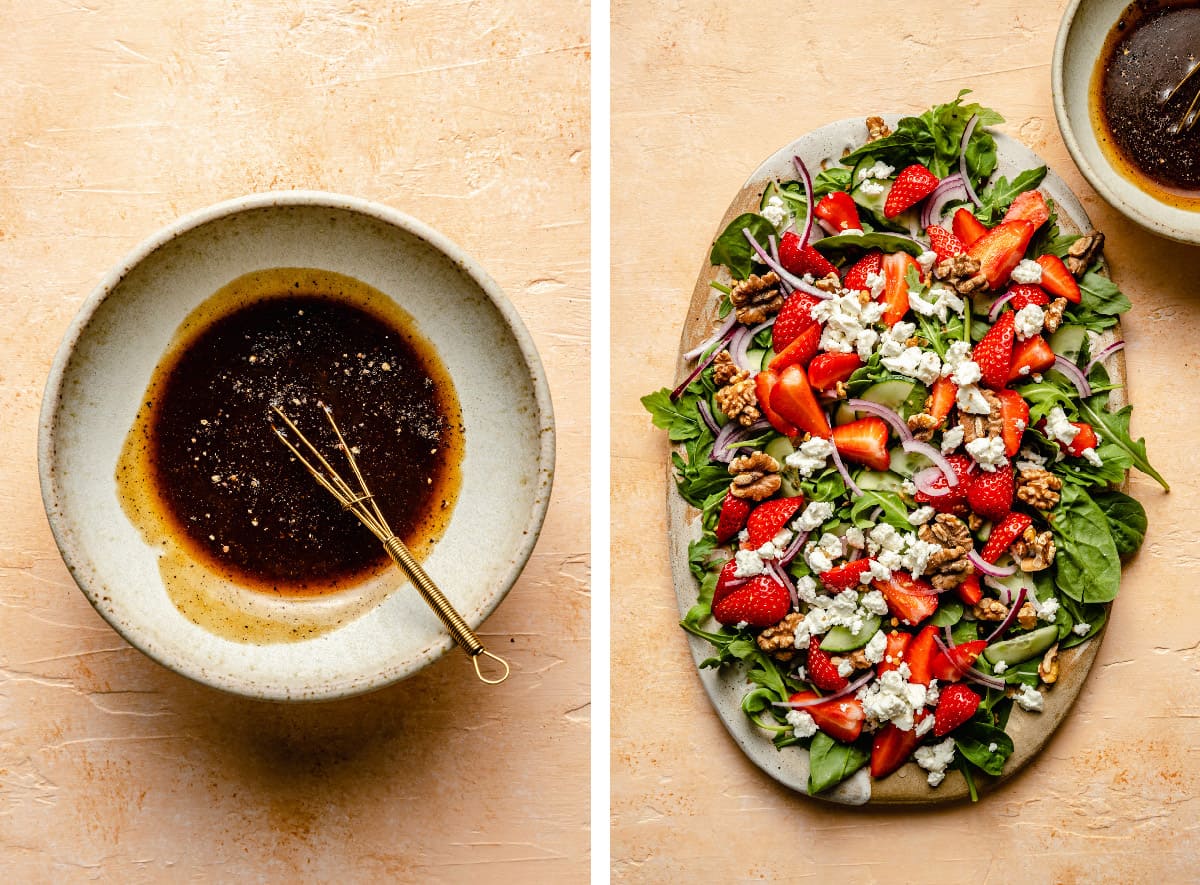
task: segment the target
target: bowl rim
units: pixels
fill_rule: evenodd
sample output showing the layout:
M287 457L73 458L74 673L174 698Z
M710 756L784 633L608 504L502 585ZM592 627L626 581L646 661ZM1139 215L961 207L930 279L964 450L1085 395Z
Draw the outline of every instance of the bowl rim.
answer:
M1190 244L1200 244L1200 214L1196 214L1197 224L1190 229L1167 223L1154 216L1143 212L1120 194L1108 180L1098 172L1086 155L1072 125L1066 106L1065 71L1065 56L1077 15L1086 0L1071 0L1061 18L1054 45L1051 66L1051 89L1053 106L1058 126L1071 158L1089 184L1108 203L1124 215L1150 231L1172 240ZM1120 177L1120 173L1106 162L1106 166L1114 176ZM1146 194L1129 182L1128 187L1140 194ZM1155 199L1156 204L1171 209Z
M38 452L39 479L44 509L56 544L73 580L95 610L122 638L160 665L209 687L251 698L276 701L318 701L339 699L373 691L402 680L437 660L454 645L448 632L392 670L384 668L364 679L349 679L301 689L299 694L279 685L263 684L173 659L146 638L111 617L86 578L88 557L67 534L68 527L56 501L59 496L57 436L65 370L101 304L118 288L131 271L165 245L206 224L249 211L288 207L334 209L364 215L413 235L459 266L494 305L517 344L532 380L539 437L534 504L510 566L480 607L465 615L474 630L492 614L519 578L538 540L549 505L556 461L556 433L552 402L545 370L531 334L499 284L463 249L439 231L404 212L367 199L321 190L293 190L252 193L213 204L186 214L148 236L110 268L84 300L63 334L48 374L39 411Z

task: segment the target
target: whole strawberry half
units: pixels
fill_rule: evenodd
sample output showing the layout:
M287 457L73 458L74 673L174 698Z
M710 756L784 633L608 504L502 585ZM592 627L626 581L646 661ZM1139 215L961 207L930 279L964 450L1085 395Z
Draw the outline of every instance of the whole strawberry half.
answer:
M743 499L727 494L722 504L715 530L716 540L720 543L726 543L739 533L745 525L751 509L750 503Z
M1011 466L1006 464L992 472L980 471L972 478L967 490L967 504L979 516L990 521L997 522L1005 518L1011 510L1015 488L1014 474Z
M1014 328L1014 316L1012 312L1004 312L974 348L973 353L974 361L979 365L983 383L990 388L997 390L1004 388L1009 380L1013 356Z
M1008 513L998 524L994 526L980 555L985 562L995 563L1003 553L1007 551L1013 542L1032 524L1032 519L1027 515L1016 511Z
M951 513L960 510L965 502L971 477L975 470L975 463L967 454L953 454L946 457L951 465L958 483L951 487L943 475L936 475L929 485L933 490L949 489L944 495L930 495L918 490L913 497L919 504L928 504L940 513Z
M849 685L847 678L839 674L837 667L832 661L830 656L820 648L820 638L814 635L810 640L807 665L809 680L812 684L825 691L837 691Z
M735 587L725 586L723 596L714 591L712 610L714 618L723 625L735 625L743 622L750 627L762 628L774 625L784 618L790 608L790 594L780 583L767 575L761 575Z
M804 503L802 495L769 500L757 506L749 515L746 525L748 533L748 547L756 549L771 541L789 522Z
M932 225L925 230L930 242L931 250L936 254L938 262L964 254L966 250L965 244L952 232L938 225Z
M814 296L797 291L789 296L780 309L772 330L772 339L773 349L780 354L801 334L816 324L811 313L813 307L821 302Z
M891 218L910 208L933 192L939 184L939 179L923 165L913 164L901 171L894 182L885 202L884 217Z
M1015 284L1010 286L1008 290L1012 297L1008 303L1014 311L1018 311L1031 304L1043 307L1049 305L1049 297L1041 287L1035 284Z
M943 737L972 718L982 699L964 683L954 683L941 691L935 711L934 734L938 737Z
M869 274L881 274L883 258L883 252L878 249L872 249L865 254L847 270L842 282L843 287L852 290L870 290L867 278Z
M799 236L791 231L786 231L780 241L779 248L779 259L784 268L791 273L801 276L807 273L818 279L836 271L835 267L811 245L801 246Z
M837 740L849 743L858 739L861 735L865 719L865 711L861 700L855 697L842 697L809 706L805 708L821 731ZM789 699L792 703L816 700L818 696L810 690L793 694Z

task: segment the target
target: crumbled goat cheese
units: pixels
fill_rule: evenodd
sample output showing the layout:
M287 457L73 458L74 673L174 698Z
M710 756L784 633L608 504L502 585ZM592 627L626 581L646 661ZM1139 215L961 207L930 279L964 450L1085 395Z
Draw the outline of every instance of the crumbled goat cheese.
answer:
M803 576L795 581L798 598L810 606L816 604L816 600L818 599L817 584L814 578L810 576Z
M951 380L960 387L972 385L976 385L982 378L981 369L975 361L967 359L959 363L951 375Z
M793 528L799 531L813 531L832 517L834 510L832 503L815 501L808 504L805 509L793 523Z
M877 630L868 642L864 648L864 655L868 661L874 664L880 663L883 659L886 650L887 642L886 636L883 630Z
M941 452L944 454L949 454L956 450L962 443L964 436L964 429L961 425L957 425L952 428L944 432L941 441Z
M869 613L877 615L885 615L888 611L886 600L882 593L877 590L871 590L861 596L859 602L862 608ZM878 563L872 562L873 567ZM887 577L890 578L890 572Z
M911 525L918 526L928 523L934 516L936 512L932 506L925 505L908 514L908 521Z
M859 181L864 181L868 179L887 179L893 174L895 168L882 161L876 161L873 165L864 169L859 172L858 177Z
M884 367L890 370L919 380L923 383L929 385L939 378L942 366L941 360L934 351L925 351L918 347L912 346L907 348L896 357L883 357L881 362Z
M995 675L1002 675L1008 668L1008 663L1002 660L996 663L993 667L993 671Z
M849 677L854 671L853 665L848 658L846 658L841 660L838 666L838 673L842 678Z
M949 377L964 362L970 359L970 346L966 341L956 340L947 349L943 361L942 377Z
M873 298L877 298L882 295L886 285L886 279L883 274L872 271L866 275L865 280L868 288Z
M1010 276L1011 281L1020 284L1041 284L1043 274L1041 266L1035 261L1028 259L1022 259L1013 270Z
M1002 437L979 437L966 445L966 450L977 464L986 472L994 472L1000 467L1007 463L1004 441Z
M1014 697L1018 705L1024 710L1031 712L1041 712L1044 707L1044 699L1042 694L1025 683Z
M1072 628L1072 632L1079 636L1083 636L1090 632L1092 625L1086 622L1077 622Z
M1080 456L1091 464L1096 467L1103 467L1103 461L1092 446L1081 450Z
M824 324L820 344L824 351L847 353L856 352L864 359L869 357L878 339L878 334L871 326L879 321L886 306L873 300L864 305L859 299L857 292L843 290L843 294L822 301L811 309L811 315L816 321Z
M792 728L797 738L805 738L810 737L815 734L817 730L817 726L811 714L804 710L792 710L787 713L786 719L788 723Z
M981 414L985 415L990 413L990 407L979 388L975 385L965 385L959 387L956 396L956 405L960 411L969 414Z
M1046 415L1045 428L1047 436L1060 442L1064 445L1070 445L1079 433L1079 428L1075 427L1067 418L1061 407L1056 406Z
M991 742L988 746L988 753L995 753L999 745L995 742Z
M1052 622L1056 619L1059 606L1058 600L1052 597L1043 602L1031 595L1028 600L1034 608L1039 620Z
M782 199L778 195L773 195L768 201L766 206L761 209L761 215L767 219L776 229L782 228L789 216L789 214Z
M917 314L928 317L935 317L942 322L946 322L951 314L963 315L965 303L954 291L944 286L934 285L924 297L913 289L909 294L909 306Z
M912 731L914 724L914 713L925 705L927 687L919 683L908 683L903 673L904 668L895 670L890 670L870 685L862 698L864 711L869 719L876 724L891 722L901 731Z
M826 439L819 437L814 437L802 443L795 451L785 457L784 462L787 467L797 469L802 476L809 477L826 466L827 460L833 451L833 445Z
M928 772L927 781L930 787L937 787L945 779L945 771L953 761L955 753L955 738L951 737L940 743L929 746L918 747L914 755L919 766Z
M919 738L923 737L931 731L935 724L935 717L931 715L926 715L915 725L914 734Z
M916 260L922 271L922 275L928 275L932 267L937 261L937 257L936 253L930 250L924 250L921 254L917 256Z
M1014 329L1018 339L1023 341L1040 333L1044 325L1044 310L1036 304L1028 304L1015 314L1014 321Z
M750 578L763 574L765 566L762 558L757 550L736 550L735 555L736 568L734 574L735 578Z

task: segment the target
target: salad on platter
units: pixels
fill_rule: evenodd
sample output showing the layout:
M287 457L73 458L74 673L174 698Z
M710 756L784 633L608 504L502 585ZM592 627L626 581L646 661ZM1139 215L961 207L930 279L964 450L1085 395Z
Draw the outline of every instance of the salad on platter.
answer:
M711 336L684 354L686 378L642 399L655 424L669 432L677 491L699 514L700 534L688 546L688 562L698 593L681 626L714 649L702 664L745 681L741 710L781 752L798 745L808 750L808 793L823 794L865 767L876 781L914 761L934 789L952 768L961 771L973 800L981 776L999 777L1014 749L1009 716L1037 716L1060 677L1060 655L1098 635L1120 584L1122 561L1137 551L1147 530L1144 508L1119 488L1134 467L1168 488L1129 429L1131 411L1109 369L1123 344L1112 336L1130 303L1105 273L1100 232L1073 232L1041 189L1045 166L1007 177L997 174L997 145L987 128L1004 121L996 112L959 97L890 127L879 116L866 119L859 145L817 170L794 157L794 178L765 181L757 209L735 217L712 245L714 324Z

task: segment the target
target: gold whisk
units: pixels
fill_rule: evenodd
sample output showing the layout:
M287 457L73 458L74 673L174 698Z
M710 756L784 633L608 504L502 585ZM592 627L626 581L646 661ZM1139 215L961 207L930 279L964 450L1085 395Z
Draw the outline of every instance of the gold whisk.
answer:
M1198 89L1184 113L1178 122L1171 124L1167 131L1172 135L1178 135L1190 131L1195 125L1200 116L1200 89ZM1191 81L1193 77L1200 69L1200 62L1191 58L1191 64L1181 80L1164 96L1160 98L1159 105L1165 105L1171 101L1180 90Z
M471 658L476 674L481 681L490 685L500 684L508 678L510 671L509 664L502 658L486 650L477 636L425 571L406 546L392 531L365 482L352 451L346 443L329 407L323 403L319 404L335 434L358 485L357 491L346 482L278 406L271 407L321 469L303 453L272 420L271 429L319 483L347 510L354 514L380 541L397 566L408 576L423 598L439 617L455 641ZM488 678L480 669L479 656L489 657L503 667L503 673L497 678Z

